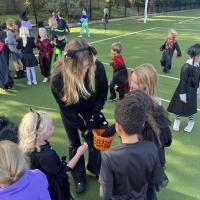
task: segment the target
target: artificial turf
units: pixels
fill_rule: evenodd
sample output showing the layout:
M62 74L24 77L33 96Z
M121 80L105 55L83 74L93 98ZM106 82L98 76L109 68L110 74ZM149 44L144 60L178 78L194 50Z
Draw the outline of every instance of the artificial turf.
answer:
M200 10L195 10L190 10L165 14L149 18L147 24L143 24L143 19L125 19L108 23L109 32L104 33L102 23L97 23L90 25L91 37L84 36L86 40L97 49L98 53L97 57L100 61L104 62L108 78L110 81L112 73L112 69L108 64L111 60L110 48L113 42L121 42L123 46L123 56L128 68L133 68L144 63L152 63L156 68L159 74L163 75L159 62L161 55L159 48L166 38L168 28L176 28L178 32L177 40L182 50L182 58L176 59L174 55L172 70L166 77L159 76L159 84L157 90L157 95L164 100L162 104L166 110L168 102L173 94L179 81L170 77L179 78L181 67L188 57L186 53L189 46L199 42L200 38ZM161 190L158 196L160 200L200 200L200 192L199 188L200 182L200 137L199 133L200 125L200 116L198 111L195 118L196 123L192 133L189 134L182 131L187 123L187 119L183 119L181 124L181 131L178 133L173 132L173 143L171 147L166 150L167 165L166 172L170 181L167 188ZM4 115L10 118L13 122L18 123L24 114L29 111L30 106L35 109L48 111L55 123L55 134L50 141L60 155L67 154L67 137L61 121L59 111L51 92L49 83L42 83L42 78L38 67L37 72L38 86L27 86L25 79L15 81L14 87L3 95L0 94L0 115ZM85 199L99 200L99 186L95 177L87 176L87 191L81 195L75 195L76 199ZM114 114L115 103L108 102L103 111L110 123L114 122ZM80 27L72 28L67 40L71 40L79 35ZM120 142L117 136L112 145ZM169 113L169 118L173 121L175 116ZM74 191L73 180L71 184L72 191ZM197 106L200 108L200 101Z

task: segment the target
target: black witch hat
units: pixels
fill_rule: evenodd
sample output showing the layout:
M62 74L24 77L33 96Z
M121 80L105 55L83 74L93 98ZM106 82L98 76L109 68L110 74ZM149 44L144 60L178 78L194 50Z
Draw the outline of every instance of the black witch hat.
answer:
M24 21L28 21L27 12L26 10L22 12L20 16L20 18Z

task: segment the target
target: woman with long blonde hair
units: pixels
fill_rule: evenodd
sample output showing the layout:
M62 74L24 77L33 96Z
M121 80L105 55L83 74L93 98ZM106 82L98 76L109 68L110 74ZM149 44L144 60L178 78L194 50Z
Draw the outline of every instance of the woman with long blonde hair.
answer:
M35 85L37 85L36 75L35 68L38 64L38 62L33 52L33 49L37 47L36 46L34 42L34 38L32 37L30 37L30 33L28 29L24 27L21 27L19 33L19 39L17 39L18 44L17 47L19 49L21 49L22 57L23 64L24 64L26 68L27 80L27 84L30 85L33 83ZM31 74L32 76L32 81L31 78Z
M41 171L37 170L29 170L29 165L26 157L23 152L19 149L18 145L9 141L5 140L6 141L0 141L0 199L7 200L25 199L34 200L51 200L48 190L48 185L47 180L45 176Z
M72 157L80 145L80 139L78 131L79 129L84 135L88 133L88 119L90 119L91 115L99 112L102 110L107 98L108 86L107 78L103 64L95 58L96 50L85 42L82 38L78 38L68 43L65 49L63 57L58 63L58 65L53 73L52 82L52 92L59 106L64 126L68 136L70 144L69 147L69 151L70 157ZM82 156L76 166L71 172L76 184L76 189L78 193L85 191L85 177L86 173L85 168L84 157ZM87 169L92 172L97 176L99 175L100 167L100 152L90 146L89 151L89 159Z

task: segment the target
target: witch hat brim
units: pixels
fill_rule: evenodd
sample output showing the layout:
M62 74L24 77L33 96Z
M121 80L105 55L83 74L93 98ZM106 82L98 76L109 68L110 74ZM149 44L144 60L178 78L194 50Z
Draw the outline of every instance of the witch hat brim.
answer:
M55 29L56 35L61 35L59 36L67 35L67 33L65 29Z

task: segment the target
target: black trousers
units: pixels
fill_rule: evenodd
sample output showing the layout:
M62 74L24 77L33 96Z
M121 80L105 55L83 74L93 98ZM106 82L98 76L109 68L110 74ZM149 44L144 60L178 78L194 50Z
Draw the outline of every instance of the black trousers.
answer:
M169 48L167 51L166 49L165 53L164 51L162 57L160 61L160 62L164 69L162 70L166 71L171 70L172 60L172 56L173 56L171 51L170 50Z
M51 61L48 61L44 56L42 59L43 64L42 62L42 65L40 65L41 73L44 77L49 77L50 75L50 69Z
M73 128L67 121L64 115L61 110L61 115L65 129L67 133L69 140L69 159L70 159L75 155L78 148L81 144L79 135L78 130L78 129ZM101 156L100 151L97 150L93 147L89 146L88 150L89 152L88 157L88 161L87 168L91 171L97 176L99 175L101 163ZM85 178L86 174L85 165L84 156L81 156L79 160L74 168L71 172L73 178L76 183L81 182L85 182ZM88 116L86 115L85 115L83 116L82 116L85 121Z
M110 93L111 97L115 98L116 97L116 93L115 86L116 84L118 86L117 90L119 93L119 98L121 99L125 96L124 87L123 89L123 84L119 84L117 78L114 78L114 76L110 84Z

